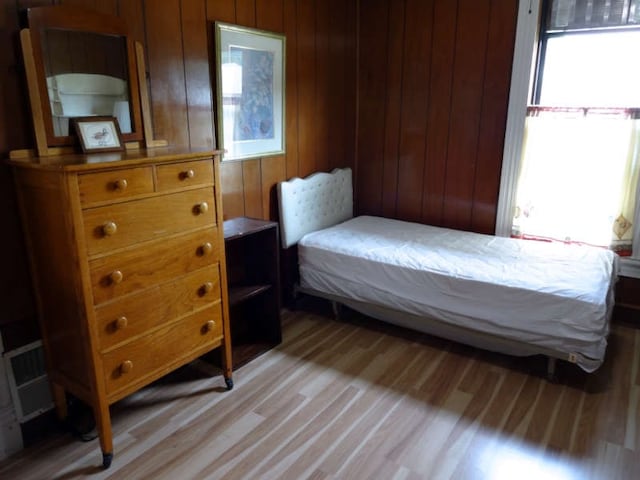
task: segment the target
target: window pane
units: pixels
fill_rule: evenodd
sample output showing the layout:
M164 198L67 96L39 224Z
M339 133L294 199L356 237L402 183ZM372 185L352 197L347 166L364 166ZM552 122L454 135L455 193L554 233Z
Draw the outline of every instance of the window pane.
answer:
M553 36L548 39L540 96L540 105L571 106L628 107L640 107L640 56L638 52L640 48L640 31L626 31L628 32L576 34Z
M640 144L640 125L638 121L622 116L595 113L576 118L571 114L549 111L527 118L523 160L518 184L516 217L514 221L514 233L563 240L569 240L607 246L613 244L617 247L630 246L633 231L628 227L614 233L614 222L621 217L633 223L640 166L638 151Z

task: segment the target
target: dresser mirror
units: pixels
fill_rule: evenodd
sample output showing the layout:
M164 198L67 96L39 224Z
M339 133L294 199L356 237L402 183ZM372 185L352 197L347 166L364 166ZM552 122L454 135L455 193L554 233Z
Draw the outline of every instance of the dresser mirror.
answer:
M78 143L69 124L72 118L92 116L112 116L117 118L124 142L143 140L143 133L138 80L134 45L127 33L126 25L121 18L72 7L58 6L33 7L27 10L28 29L21 31L23 50L37 145L39 156L51 154L51 147L67 147Z
M132 133L131 113L126 62L126 44L121 37L58 29L48 29L43 32L45 39L43 46L44 74L46 82L49 106L51 111L53 134L56 138L70 135L69 124L71 118L91 116L117 116L122 133Z

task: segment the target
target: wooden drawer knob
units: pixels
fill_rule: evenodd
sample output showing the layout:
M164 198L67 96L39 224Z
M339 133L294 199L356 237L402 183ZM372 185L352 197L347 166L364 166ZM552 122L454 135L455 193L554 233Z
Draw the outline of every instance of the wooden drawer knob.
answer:
M200 254L201 256L205 256L209 255L213 251L213 247L211 243L209 242L204 242L200 247Z
M210 293L213 289L213 283L211 282L205 282L201 287L202 296L203 295Z
M129 360L127 360L122 362L120 366L120 370L121 374L126 374L130 372L132 370L133 366L133 362Z
M114 181L112 185L114 190L120 191L124 191L127 187L128 183L126 179L119 179L115 181Z
M205 330L206 332L210 332L213 331L216 325L215 321L211 320L210 320L206 322L205 326Z
M117 231L117 226L115 222L110 221L105 223L102 226L102 232L104 236L110 236L114 235Z
M128 320L126 316L121 316L114 321L116 330L122 330L127 327L128 323Z
M192 169L188 169L188 170L181 172L180 177L183 179L190 179L195 177L195 171Z
M203 214L207 212L209 208L208 203L206 202L201 202L200 204L196 205L195 209L197 214Z
M111 284L118 284L122 282L123 278L123 274L120 270L116 270L112 272L111 272L109 276L109 281L110 279Z

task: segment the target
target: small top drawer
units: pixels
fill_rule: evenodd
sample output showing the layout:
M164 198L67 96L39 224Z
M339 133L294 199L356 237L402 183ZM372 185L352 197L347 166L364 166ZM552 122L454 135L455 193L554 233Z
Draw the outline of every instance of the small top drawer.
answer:
M154 189L153 174L152 167L139 167L141 168L121 169L104 172L90 173L82 174L78 175L78 181L81 203L84 205L106 201L116 201L119 199L125 199L136 195L152 193Z
M208 185L213 184L214 180L213 175L213 162L210 160L198 160L196 161L185 162L170 164L165 164L157 166L157 190L161 192L179 189L186 187Z

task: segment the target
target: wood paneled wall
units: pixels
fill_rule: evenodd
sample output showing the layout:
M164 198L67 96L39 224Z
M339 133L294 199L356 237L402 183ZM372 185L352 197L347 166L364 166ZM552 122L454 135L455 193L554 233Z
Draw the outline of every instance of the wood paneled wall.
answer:
M122 16L127 22L134 38L145 44L155 133L158 138L167 139L170 144L203 147L215 147L213 71L213 22L220 21L282 33L287 37L286 155L224 164L222 171L226 218L244 215L273 219L274 213L270 195L274 184L279 180L330 168L355 164L356 15L357 1L329 0L23 0L0 0L3 7L3 33L13 47L12 51L4 52L6 65L17 69L20 64L15 36L17 29L17 10L25 7L56 4L73 5ZM13 141L1 141L0 148L4 153L12 148L24 148L32 145L21 73L13 72L9 89L19 105L10 105L3 118L10 118L15 111L21 116L20 135Z
M242 215L275 219L274 186L278 181L346 165L354 168L358 214L373 214L489 233L494 229L518 1L507 0L0 0L0 89L0 154L33 145L18 39L18 10L32 6L58 4L74 5L124 17L134 38L145 44L155 135L177 145L214 148L213 24L216 20L283 33L287 37L286 66L286 155L223 164L222 171L224 214L227 219ZM35 310L10 171L4 164L0 166L0 223L3 229L0 238L0 326L15 325L33 334Z
M511 0L371 0L361 4L359 15L360 24L357 183L358 212L493 234L495 223L518 3Z
M339 166L355 166L357 0L0 0L0 30L4 47L0 51L0 72L2 95L0 102L0 152L4 157L10 150L33 147L33 141L18 38L19 9L35 6L61 4L83 7L124 17L133 37L145 45L155 135L171 144L198 147L215 147L215 92L213 84L213 26L215 21L222 21L286 34L286 155L224 163L221 170L224 217L229 218L244 215L262 218L277 218L275 199L275 184L281 180ZM33 327L35 312L10 170L0 165L0 200L3 204L0 215L3 232L0 242L3 269L0 275L0 326L20 324L24 318L28 326Z
M44 57L44 71L47 76L71 73L90 73L106 75L126 80L127 76L126 62L122 59L127 55L124 46L117 37L98 35L92 33L51 29L44 34L47 47ZM104 55L96 55L95 52L104 52Z
M325 171L338 166L354 166L355 155L356 1L335 0L207 0L207 17L211 21L217 20L285 34L287 43L286 60L286 155L238 162L227 162L222 165L223 201L225 216L232 217L243 215L262 218L277 218L274 186L278 181L297 176L304 176L318 170Z

